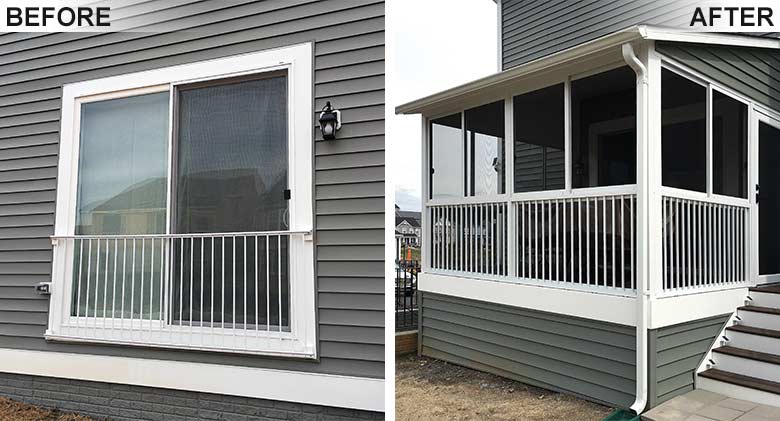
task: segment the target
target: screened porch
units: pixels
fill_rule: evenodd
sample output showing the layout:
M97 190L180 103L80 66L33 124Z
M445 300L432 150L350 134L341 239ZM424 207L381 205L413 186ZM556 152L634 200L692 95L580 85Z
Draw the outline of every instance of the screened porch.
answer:
M435 277L438 285L472 279L634 298L638 288L657 298L678 297L716 291L734 291L756 282L759 256L764 267L775 263L760 253L753 224L757 224L757 151L750 139L756 132L758 105L728 88L705 78L657 52L649 42L626 49L616 45L597 57L583 56L541 70L507 71L490 86L484 79L473 83L485 87L466 89L446 100L435 96L423 110L424 217L423 274ZM623 322L633 325L633 315Z

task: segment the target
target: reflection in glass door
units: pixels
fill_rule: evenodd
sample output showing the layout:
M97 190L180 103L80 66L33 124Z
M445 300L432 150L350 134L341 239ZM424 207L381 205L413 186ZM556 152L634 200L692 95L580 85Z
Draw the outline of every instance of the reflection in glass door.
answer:
M756 188L756 196L758 215L758 240L759 284L780 281L780 217L780 166L777 162L780 158L780 122L760 117L758 123L758 182Z

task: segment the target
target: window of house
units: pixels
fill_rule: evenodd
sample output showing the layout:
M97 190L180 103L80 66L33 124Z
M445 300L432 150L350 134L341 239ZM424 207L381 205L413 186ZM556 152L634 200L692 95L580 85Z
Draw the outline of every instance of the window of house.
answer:
M482 196L502 194L505 192L505 169L504 124L505 118L504 101L499 101L467 110L464 112L468 169L467 180L467 190L469 196Z
M451 115L430 121L430 154L431 158L430 191L431 198L455 198L463 196L465 179L464 174L464 152L461 113Z
M311 109L311 45L304 45L68 85L63 90L63 139L60 152L57 211L53 309L58 318L47 333L48 338L86 339L157 346L314 357L313 253L309 235L312 222L311 183Z
M704 192L707 190L707 135L706 131L707 121L707 88L668 69L663 68L661 87L662 137L662 182L664 186Z
M712 149L713 193L723 195L743 198L747 198L748 180L748 105L714 89L712 89Z
M561 189L565 188L565 138L564 84L560 84L519 95L514 97L514 193L524 192Z
M636 184L636 73L628 67L622 67L572 81L571 86L571 101L572 171L572 187L577 188L632 184Z

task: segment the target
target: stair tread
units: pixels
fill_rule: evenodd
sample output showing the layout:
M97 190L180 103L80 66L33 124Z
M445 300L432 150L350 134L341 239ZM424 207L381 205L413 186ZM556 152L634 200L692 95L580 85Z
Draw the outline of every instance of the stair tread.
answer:
M780 330L774 330L750 326L740 325L734 325L726 328L727 331L734 331L768 337L776 338L780 339Z
M780 355L771 354L767 353L754 351L746 349L729 346L725 346L713 349L713 352L725 354L749 359L768 363L780 365Z
M780 394L780 383L768 380L742 375L712 368L700 373L697 375L707 378L749 388L776 394Z
M772 286L751 287L750 286L749 291L754 292L759 292L776 294L780 294L780 285L770 285Z
M750 306L744 306L738 307L738 310L745 311L749 311L763 313L776 315L780 315L780 309L776 308L748 305Z

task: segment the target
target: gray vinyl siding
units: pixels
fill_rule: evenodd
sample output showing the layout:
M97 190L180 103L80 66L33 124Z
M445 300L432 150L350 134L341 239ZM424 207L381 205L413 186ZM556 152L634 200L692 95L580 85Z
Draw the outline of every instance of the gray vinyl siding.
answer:
M181 0L175 1L137 1L112 12L149 23L152 27L179 32L31 34L19 33L0 34L0 347L215 363L383 378L384 368L383 310L384 274L384 2L367 0L332 0L202 1ZM48 236L53 235L61 91L63 84L314 41L315 102L311 117L314 129L316 112L329 100L342 111L344 125L336 141L323 142L315 129L314 185L315 247L320 361L263 358L212 353L90 345L76 345L46 342L43 337L47 322L48 299L32 292L37 282L50 280L52 249Z
M656 42L656 49L661 53L716 81L720 84L738 92L758 102L775 110L780 110L780 51L770 49L694 44Z
M592 400L620 407L628 407L634 401L635 381L635 327L624 326L437 294L423 292L419 349L423 355L488 372L540 387L577 395Z
M695 371L723 328L730 315L726 314L649 331L649 406L653 407L669 399L692 390L694 386Z
M562 0L502 0L501 36L503 69L507 69L603 36L616 31L640 24L661 25L672 25L689 22L688 5L698 2L691 0L583 0L578 1ZM778 33L754 34L754 35L778 37Z

